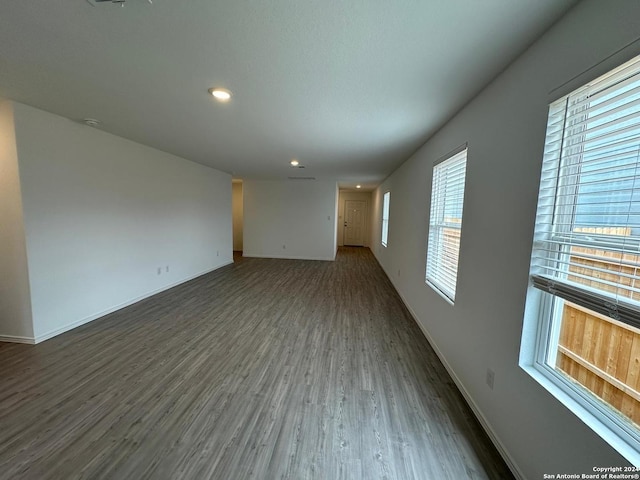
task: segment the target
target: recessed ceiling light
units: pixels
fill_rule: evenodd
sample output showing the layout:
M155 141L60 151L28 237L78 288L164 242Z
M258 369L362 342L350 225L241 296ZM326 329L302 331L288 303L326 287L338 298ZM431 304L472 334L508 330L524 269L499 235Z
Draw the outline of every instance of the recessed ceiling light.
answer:
M299 161L294 159L293 161L292 159L290 163L292 167L293 165L294 167L299 165Z
M359 189L361 188L361 185L358 184L357 186L356 184L356 188Z
M211 88L207 91L212 95L219 101L224 102L226 102L230 100L232 94L229 90L222 88Z

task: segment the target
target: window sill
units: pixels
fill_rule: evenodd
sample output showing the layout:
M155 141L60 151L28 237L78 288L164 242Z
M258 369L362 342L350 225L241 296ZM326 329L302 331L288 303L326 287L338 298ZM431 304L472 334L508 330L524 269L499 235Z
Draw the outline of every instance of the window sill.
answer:
M627 432L617 433L622 429L616 426L613 418L606 415L590 405L587 400L579 401L575 398L582 395L569 386L569 382L549 368L536 364L520 362L520 367L553 396L581 420L599 436L633 465L640 468L640 444Z
M443 292L433 283L427 279L428 280L425 280L426 285L428 286L444 299L444 300L452 306L454 306L454 301Z

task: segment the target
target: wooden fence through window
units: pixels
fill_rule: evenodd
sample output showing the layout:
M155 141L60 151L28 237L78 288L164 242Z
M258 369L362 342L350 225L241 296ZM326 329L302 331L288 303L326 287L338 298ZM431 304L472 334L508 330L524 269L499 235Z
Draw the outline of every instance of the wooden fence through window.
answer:
M640 330L569 302L565 301L559 340L556 367L635 423L640 427ZM569 280L635 300L640 300L640 295L632 290L640 286L635 280L640 266L640 255L636 255L582 247L571 247L572 255ZM579 229L583 232L626 237L631 233L628 227ZM622 285L617 288L611 284Z

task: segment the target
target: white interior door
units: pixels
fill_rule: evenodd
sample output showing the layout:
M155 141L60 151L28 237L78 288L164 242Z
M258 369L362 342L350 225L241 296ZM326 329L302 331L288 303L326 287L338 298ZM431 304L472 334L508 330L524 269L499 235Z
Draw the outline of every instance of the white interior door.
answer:
M346 200L345 203L345 212L344 216L345 220L344 227L344 245L353 246L364 246L364 240L365 216L366 201Z

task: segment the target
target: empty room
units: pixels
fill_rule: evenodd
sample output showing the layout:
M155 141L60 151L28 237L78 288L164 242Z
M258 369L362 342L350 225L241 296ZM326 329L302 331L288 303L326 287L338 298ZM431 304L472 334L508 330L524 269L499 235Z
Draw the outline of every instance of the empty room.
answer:
M312 479L327 480L640 478L640 2L633 0L334 1L3 0L0 4L0 479Z

